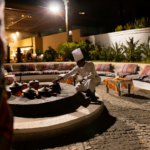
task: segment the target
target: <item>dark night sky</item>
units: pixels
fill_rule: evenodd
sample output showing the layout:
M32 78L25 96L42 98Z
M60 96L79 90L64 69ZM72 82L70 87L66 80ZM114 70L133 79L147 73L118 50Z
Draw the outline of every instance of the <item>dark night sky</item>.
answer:
M150 18L149 2L150 0L101 0L70 0L69 4L70 6L69 12L72 14L78 15L80 11L81 12L85 12L85 16L83 16L87 18L86 22L82 19L79 20L77 17L76 21L73 17L72 21L72 25L95 26L100 27L107 26L106 32L113 31L114 31L115 27L119 25L124 25L129 22L134 22L135 18L148 17ZM64 5L63 0L12 0L6 0L6 2L31 5L36 6L42 6L46 7L52 2L58 2L63 10L64 10Z

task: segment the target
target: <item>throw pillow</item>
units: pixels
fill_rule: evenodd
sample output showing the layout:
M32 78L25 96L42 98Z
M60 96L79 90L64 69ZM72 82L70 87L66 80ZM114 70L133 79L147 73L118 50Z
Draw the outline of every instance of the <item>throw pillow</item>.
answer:
M111 71L111 64L98 64L96 68L96 71Z
M4 69L8 72L13 72L13 70L12 65L4 65Z

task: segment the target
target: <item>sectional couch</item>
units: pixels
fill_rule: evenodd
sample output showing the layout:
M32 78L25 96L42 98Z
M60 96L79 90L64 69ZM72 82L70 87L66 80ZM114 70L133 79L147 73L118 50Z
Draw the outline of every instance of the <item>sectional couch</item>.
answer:
M9 75L15 75L18 82L19 81L28 81L33 79L49 81L56 79L58 75L67 73L77 64L74 62L63 62L65 63L57 62L45 62L47 63L41 62L43 63L20 63L8 64L4 64L4 67L7 71ZM132 78L134 87L142 88L148 90L150 90L150 84L149 86L150 78L150 65L142 65L142 67L137 64L119 64L120 69L119 67L118 69L118 63L93 63L95 64L95 68L97 72L101 78L101 82L102 81L106 78L114 78L116 74L117 73L118 73L120 77L125 78L129 80Z

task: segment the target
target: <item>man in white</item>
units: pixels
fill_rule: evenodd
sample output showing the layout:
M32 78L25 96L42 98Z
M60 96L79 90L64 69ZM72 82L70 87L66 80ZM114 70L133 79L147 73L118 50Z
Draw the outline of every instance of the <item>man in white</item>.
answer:
M92 101L97 101L97 98L95 96L95 87L99 85L100 83L100 78L97 73L95 69L95 67L93 63L92 62L88 62L84 60L84 57L81 50L80 49L80 48L77 49L72 52L72 54L77 64L77 66L75 67L68 73L64 76L59 79L54 81L55 82L60 82L58 81L66 79L72 75L77 74L79 74L81 78L81 80L75 87L78 92L83 92L87 93L88 97L89 95Z

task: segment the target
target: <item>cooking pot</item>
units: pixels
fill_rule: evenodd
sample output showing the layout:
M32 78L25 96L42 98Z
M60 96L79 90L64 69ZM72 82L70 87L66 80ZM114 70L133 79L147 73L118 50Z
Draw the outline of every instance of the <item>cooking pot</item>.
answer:
M45 86L41 88L38 90L38 92L40 96L44 96L48 97L52 95L51 94L52 90L48 88Z
M37 88L39 85L39 81L37 80L32 80L29 82L29 86L31 86L33 88Z
M7 92L7 94L8 100L11 96L12 91L11 90L7 88L6 90Z
M20 92L21 92L22 88L22 85L19 83L15 81L15 82L10 85L9 87L13 94Z
M51 85L51 88L53 92L57 92L60 93L61 89L61 88L59 83L55 83Z
M27 87L28 89L28 84L27 83L23 83L22 81L21 85L22 83L22 90L26 89Z
M30 86L31 87L29 87L21 92L25 93L24 94L24 96L30 99L31 99L35 98L36 94L37 91Z

